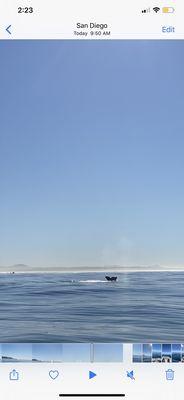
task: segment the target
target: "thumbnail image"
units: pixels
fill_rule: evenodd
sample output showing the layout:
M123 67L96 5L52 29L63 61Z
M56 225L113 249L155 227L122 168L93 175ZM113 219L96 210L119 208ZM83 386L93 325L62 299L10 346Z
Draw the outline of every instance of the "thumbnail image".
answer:
M24 362L24 363L28 362L32 362L32 345L30 344L23 344L25 343L20 344L12 343L13 344L7 343L5 343L1 345L2 358L2 362L7 362L5 363L12 362Z
M123 360L123 344L119 343L95 343L93 346L93 357L92 361L95 362L113 362L122 362Z
M184 344L181 344L181 362L184 362Z
M151 362L152 358L152 345L150 344L143 344L143 362Z
M180 344L172 344L172 360L173 364L175 362L181 362L182 358L182 345Z
M162 362L162 345L160 344L152 344L152 362L158 362L158 363Z
M32 361L35 362L61 362L62 360L62 344L58 344L40 343L36 343L32 345Z
M168 363L172 361L171 348L171 344L162 344L162 362L164 362Z
M2 360L34 360L38 362L53 360L70 362L73 358L82 362L89 360L91 353L96 362L122 361L122 347L113 343L149 343L183 341L184 321L183 315L184 259L184 192L182 188L184 164L183 150L184 140L183 94L184 90L184 41L131 40L93 41L59 40L15 41L0 41L1 66L0 85L0 276L1 283L0 300L0 341L8 346L2 346ZM171 349L168 343L161 348L145 344L141 347L135 346L134 362L169 362L184 359L184 352L175 346ZM8 345L9 342L34 344L32 356L29 346ZM42 346L37 343L55 343L56 346ZM95 343L93 354L90 347L88 343ZM106 343L112 343L111 347L106 350ZM79 347L72 347L71 343L77 343ZM63 343L62 350L57 343Z
M91 352L91 345L88 343L64 343L62 346L62 361L65 362L90 362Z
M143 362L143 345L141 344L133 344L133 362L137 363L142 362Z

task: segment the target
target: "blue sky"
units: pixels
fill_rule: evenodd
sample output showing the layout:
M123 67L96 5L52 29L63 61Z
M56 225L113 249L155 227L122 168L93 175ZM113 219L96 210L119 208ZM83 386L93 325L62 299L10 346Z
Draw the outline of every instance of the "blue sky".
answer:
M24 263L34 266L67 266L117 264L126 265L145 265L149 264L182 265L184 258L184 188L183 184L184 152L184 41L80 41L0 41L1 62L0 67L0 234L0 265Z

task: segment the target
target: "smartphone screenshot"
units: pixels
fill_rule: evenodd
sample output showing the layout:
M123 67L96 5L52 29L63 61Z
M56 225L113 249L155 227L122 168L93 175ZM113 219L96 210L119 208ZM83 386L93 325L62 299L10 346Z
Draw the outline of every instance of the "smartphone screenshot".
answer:
M184 190L184 6L181 0L136 1L72 0L65 1L21 0L0 0L0 396L2 400L67 400L110 399L145 400L149 399L182 400L184 368Z

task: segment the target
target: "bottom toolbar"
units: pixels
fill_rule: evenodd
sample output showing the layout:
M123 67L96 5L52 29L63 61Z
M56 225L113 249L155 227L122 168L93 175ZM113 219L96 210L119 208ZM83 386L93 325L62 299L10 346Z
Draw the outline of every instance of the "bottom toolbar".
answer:
M131 400L136 399L144 400L156 398L169 399L180 399L180 395L183 385L183 364L172 364L168 365L160 364L141 364L137 365L125 362L124 365L113 363L106 364L102 363L87 364L71 363L65 364L51 363L33 365L24 363L17 364L15 369L13 363L0 365L0 380L1 398L8 400L17 399L21 400L26 399L52 400L66 397L70 399L78 398L80 399L92 397L96 398L107 397L111 398L124 397Z

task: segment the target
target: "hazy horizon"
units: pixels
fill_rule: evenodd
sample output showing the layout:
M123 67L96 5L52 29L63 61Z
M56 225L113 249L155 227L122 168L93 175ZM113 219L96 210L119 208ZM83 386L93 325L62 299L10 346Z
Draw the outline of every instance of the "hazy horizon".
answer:
M20 273L24 273L28 272L29 273L33 272L37 273L55 273L53 272L60 273L90 273L101 273L120 274L124 272L139 272L145 271L143 272L170 271L184 271L184 266L182 265L128 265L123 265L125 266L120 265L88 266L54 266L46 267L42 266L42 267L26 265L22 264L16 264L18 265L6 266L0 266L0 273L8 273L13 272Z

